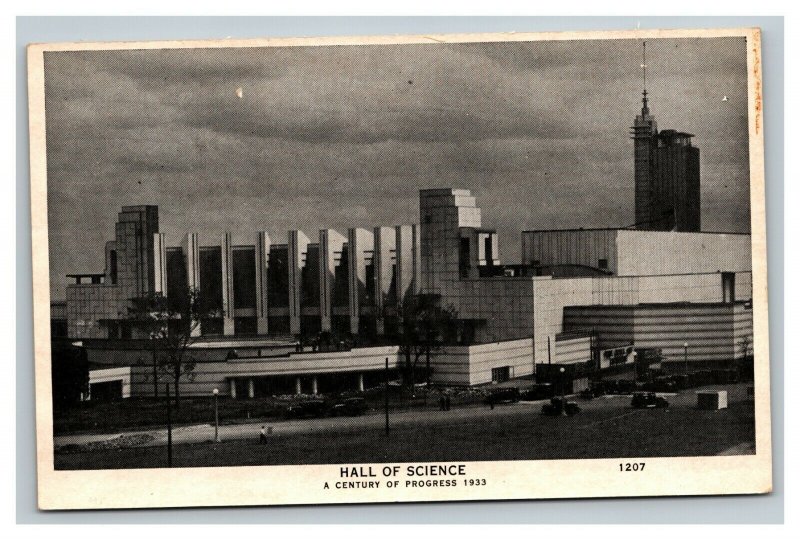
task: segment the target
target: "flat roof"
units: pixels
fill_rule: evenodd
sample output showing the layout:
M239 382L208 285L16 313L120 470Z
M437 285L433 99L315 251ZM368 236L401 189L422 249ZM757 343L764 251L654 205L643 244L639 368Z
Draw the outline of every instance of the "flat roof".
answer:
M541 229L523 230L522 233L527 233L566 232L577 232L582 231L586 232L599 231L628 231L646 233L666 233L695 234L738 235L751 236L751 233L743 232L713 231L656 231L632 228L632 227L603 227L599 228L573 228L551 229Z
M752 300L737 300L733 302L692 302L688 301L684 302L674 302L656 303L652 302L629 304L605 304L583 305L572 305L564 306L564 309L596 309L600 310L617 309L621 310L635 308L658 308L662 309L669 308L688 308L693 307L698 308L702 307L739 306L746 306L751 304Z

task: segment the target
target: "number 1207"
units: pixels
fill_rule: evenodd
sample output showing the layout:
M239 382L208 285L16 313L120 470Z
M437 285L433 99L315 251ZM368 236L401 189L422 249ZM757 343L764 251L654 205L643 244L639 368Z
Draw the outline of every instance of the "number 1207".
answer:
M619 470L622 472L634 472L643 471L645 467L645 462L639 463L619 463Z

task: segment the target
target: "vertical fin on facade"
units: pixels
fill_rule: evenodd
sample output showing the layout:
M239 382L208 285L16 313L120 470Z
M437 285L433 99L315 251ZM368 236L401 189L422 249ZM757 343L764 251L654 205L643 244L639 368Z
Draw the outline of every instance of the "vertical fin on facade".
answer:
M320 322L322 331L332 331L333 303L337 262L341 264L341 258L344 246L347 242L347 237L332 229L322 229L319 233L319 248L320 252L319 261L320 299Z
M365 294L367 294L367 257L372 255L374 247L374 232L361 228L349 228L348 234L349 284L349 299L350 331L354 334L359 334L361 305Z
M222 235L221 240L222 301L223 307L223 335L234 335L234 323L233 319L234 313L233 261L232 250L232 238L231 233L227 232Z
M199 289L200 284L199 273L199 241L197 233L187 233L181 245L183 254L185 258L187 281L187 285L190 290Z
M301 305L302 270L306 262L307 249L310 242L308 237L301 230L291 230L288 234L288 254L289 264L288 263L289 300L290 333L295 334L300 334Z
M268 315L269 306L268 281L269 256L271 249L271 240L269 234L265 231L259 231L256 238L255 253L255 261L256 267L255 271L256 285L256 320L258 334L269 334Z
M167 269L166 248L165 233L154 233L153 238L153 255L154 277L154 292L166 296L168 295L167 284Z

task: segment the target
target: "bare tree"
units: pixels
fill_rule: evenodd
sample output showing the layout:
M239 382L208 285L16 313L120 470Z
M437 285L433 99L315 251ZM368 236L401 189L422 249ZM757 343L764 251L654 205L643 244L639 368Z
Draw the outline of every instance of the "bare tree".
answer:
M446 342L455 340L458 333L459 323L455 310L451 307L441 306L441 299L439 295L424 294L408 295L397 307L397 311L400 316L398 337L399 349L405 360L403 370L404 381L410 386L414 385L419 362L424 356L426 368L426 382L429 387L431 370L430 363L432 354L439 350Z
M132 300L129 315L130 322L141 332L149 336L152 342L153 368L154 385L163 377L170 377L175 384L175 400L176 408L180 408L180 388L179 383L181 379L193 380L196 360L189 352L191 345L197 341L199 336L199 327L203 319L222 316L221 309L204 299L198 290L193 288L175 290L171 296L166 296L160 293L152 293Z
M752 336L748 335L745 335L740 338L738 345L739 345L739 352L743 360L749 360L753 355L753 343Z

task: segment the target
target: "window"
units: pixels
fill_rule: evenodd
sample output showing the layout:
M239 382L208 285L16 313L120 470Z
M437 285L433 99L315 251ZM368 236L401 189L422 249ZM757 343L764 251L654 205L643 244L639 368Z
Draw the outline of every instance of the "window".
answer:
M117 254L116 250L111 250L109 256L110 254L110 278L113 285L117 285L118 271Z
M491 371L491 378L493 383L501 383L506 381L510 379L510 366L502 366L504 367L492 368Z
M256 305L256 279L255 250L247 248L233 249L232 257L233 259L233 292L234 308L254 308Z
M471 260L470 259L470 238L460 238L459 265L460 275L463 279L469 277L469 273Z
M199 284L202 298L210 307L222 309L222 280L221 251L220 247L202 247L199 251Z

